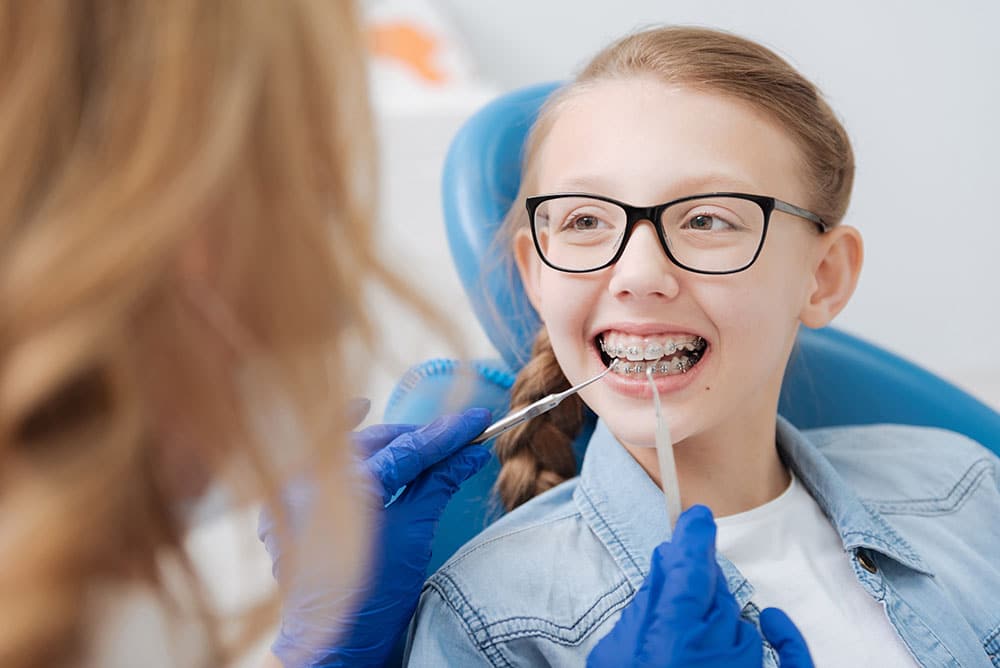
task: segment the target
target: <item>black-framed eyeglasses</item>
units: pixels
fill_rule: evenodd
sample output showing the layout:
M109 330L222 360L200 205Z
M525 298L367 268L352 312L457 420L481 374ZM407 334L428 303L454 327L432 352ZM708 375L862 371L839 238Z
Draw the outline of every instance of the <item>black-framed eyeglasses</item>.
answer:
M613 264L620 258L636 225L643 220L653 223L663 250L673 263L686 270L703 274L730 274L745 270L754 263L762 250L772 212L778 210L799 217L815 225L821 234L831 227L814 213L773 197L731 192L715 192L688 196L650 207L637 207L606 197L585 193L559 193L527 197L526 205L536 250L545 264L559 271L577 273L597 271Z

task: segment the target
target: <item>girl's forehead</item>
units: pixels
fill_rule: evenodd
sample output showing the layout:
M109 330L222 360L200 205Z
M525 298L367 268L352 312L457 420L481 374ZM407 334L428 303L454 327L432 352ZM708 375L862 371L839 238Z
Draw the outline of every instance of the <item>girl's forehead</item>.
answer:
M800 182L804 161L793 139L783 127L747 103L721 94L676 86L646 79L603 81L571 94L556 110L548 133L541 143L537 167L541 192L580 190L609 194L646 203L665 197L710 189L730 189L800 199L804 193Z

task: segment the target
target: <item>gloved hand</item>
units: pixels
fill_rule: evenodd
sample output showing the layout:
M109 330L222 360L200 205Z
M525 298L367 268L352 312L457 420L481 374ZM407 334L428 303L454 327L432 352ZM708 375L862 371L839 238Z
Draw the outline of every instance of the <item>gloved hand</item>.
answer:
M404 492L377 515L369 578L356 590L348 593L361 605L344 617L342 605L346 592L291 588L289 599L283 602L281 631L271 650L286 667L383 666L407 626L417 604L431 556L431 543L442 511L459 486L490 460L489 450L481 445L466 445L490 424L490 411L476 407L458 415L446 416L418 429L415 425L377 425L352 435L364 458L362 465L372 482L373 503L382 508L404 484ZM261 515L259 534L273 562L273 573L280 582L281 548L277 541L273 519L266 512ZM282 494L294 529L298 517L309 510L311 495L296 487ZM301 660L304 640L335 629L341 631L328 648L308 652L309 659Z
M716 560L715 540L716 526L709 508L695 505L680 515L671 541L659 545L653 552L649 575L610 633L599 642L588 657L588 668L605 668L627 666L638 668L675 668L696 666L702 668L761 668L764 648L760 635L751 623L741 618L738 604L728 589L724 575ZM813 664L804 639L786 614L777 608L768 608L760 614L762 631L777 651L782 668L812 668Z

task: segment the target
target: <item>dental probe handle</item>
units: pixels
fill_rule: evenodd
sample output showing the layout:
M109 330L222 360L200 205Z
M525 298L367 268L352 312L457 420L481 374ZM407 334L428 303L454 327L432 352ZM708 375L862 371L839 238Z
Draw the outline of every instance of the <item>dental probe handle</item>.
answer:
M585 387L599 380L609 373L616 366L613 362L609 367L597 375L560 393L551 394L523 408L509 414L500 420L491 425L483 432L469 443L478 444L490 439L526 421L543 414L555 408L566 398L578 392Z
M511 413L491 425L477 437L469 443L478 444L495 437L516 426L555 408L565 397L554 394L550 394L542 399L521 409Z

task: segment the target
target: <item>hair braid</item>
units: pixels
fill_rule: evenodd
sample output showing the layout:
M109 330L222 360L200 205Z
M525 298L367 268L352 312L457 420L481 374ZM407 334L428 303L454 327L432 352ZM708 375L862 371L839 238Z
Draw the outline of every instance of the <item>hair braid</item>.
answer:
M583 407L581 398L575 395L566 399L557 407L504 433L496 439L495 450L502 467L495 486L505 509L510 510L575 475L576 463L572 445L583 424ZM511 407L519 407L529 404L549 394L567 389L569 384L557 362L547 334L544 327L535 339L530 360L519 373L512 389Z

